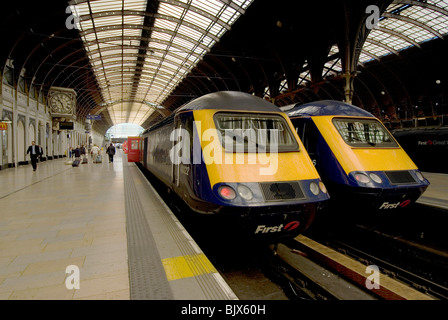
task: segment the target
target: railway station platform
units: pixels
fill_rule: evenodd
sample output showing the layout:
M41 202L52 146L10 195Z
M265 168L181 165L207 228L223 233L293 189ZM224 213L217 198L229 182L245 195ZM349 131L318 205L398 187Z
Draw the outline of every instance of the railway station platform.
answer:
M418 203L435 207L446 210L448 210L448 174L440 173L423 172L424 176L429 180L430 184L427 189L417 201Z
M128 163L126 157L119 148L112 164L103 154L103 163L94 164L89 158L89 163L74 167L66 163L66 158L40 162L35 173L30 164L0 171L0 300L115 300L150 300L237 300L236 296L188 233L148 182L134 163Z
M175 216L165 204L134 163L128 163L126 157L119 148L112 164L104 154L101 164L87 163L74 168L63 159L40 162L35 173L30 164L0 171L0 300L204 300L236 300L237 297ZM424 173L432 184L417 202L448 209L448 180L446 174Z

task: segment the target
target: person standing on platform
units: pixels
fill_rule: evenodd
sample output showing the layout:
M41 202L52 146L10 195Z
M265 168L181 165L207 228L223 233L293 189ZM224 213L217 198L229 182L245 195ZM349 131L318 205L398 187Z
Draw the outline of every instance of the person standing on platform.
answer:
M28 147L27 151L27 155L28 153L30 154L31 162L33 169L33 171L36 171L37 167L37 161L40 154L40 150L39 146L35 145L35 141L32 141L32 145Z
M113 162L113 158L115 154L115 148L113 144L111 143L109 147L107 148L106 152L109 156L109 163Z

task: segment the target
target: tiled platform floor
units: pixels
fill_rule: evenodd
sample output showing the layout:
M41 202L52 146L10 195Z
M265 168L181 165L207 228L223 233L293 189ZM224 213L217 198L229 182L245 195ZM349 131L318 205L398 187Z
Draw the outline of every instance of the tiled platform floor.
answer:
M29 165L0 171L0 299L129 299L129 282L127 258L126 231L123 185L123 168L121 158L118 154L112 164L104 156L102 164L84 164L77 168L73 168L65 163L65 159L51 160L39 164L35 173ZM79 290L66 289L66 278L73 275L71 271L66 274L66 268L70 265L78 266L81 280Z
M423 172L424 176L429 180L430 184L427 189L417 201L417 202L422 204L427 205L433 206L448 210L448 174L437 173Z

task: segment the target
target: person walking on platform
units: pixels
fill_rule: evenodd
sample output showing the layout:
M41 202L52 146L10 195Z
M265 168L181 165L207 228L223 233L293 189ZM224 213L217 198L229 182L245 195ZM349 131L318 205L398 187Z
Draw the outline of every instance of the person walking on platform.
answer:
M100 155L100 150L98 146L96 145L94 145L91 150L91 153L92 159L95 159L97 155Z
M31 162L33 169L33 171L36 171L37 167L37 161L40 154L40 148L35 143L35 141L32 141L32 145L28 147L27 152L27 154L30 153Z
M115 148L113 144L111 143L109 147L107 148L106 152L109 156L109 163L113 162L113 158L115 154Z
M102 161L101 152L100 148L96 145L94 145L91 150L92 161L95 163L101 163Z

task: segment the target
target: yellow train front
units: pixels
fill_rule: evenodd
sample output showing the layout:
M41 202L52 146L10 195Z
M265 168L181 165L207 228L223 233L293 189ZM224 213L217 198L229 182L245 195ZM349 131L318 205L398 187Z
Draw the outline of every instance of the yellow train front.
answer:
M235 222L234 229L228 232L239 230L252 237L277 240L286 237L293 237L305 230L311 223L322 202L328 200L329 196L303 145L294 130L288 117L274 105L260 98L241 92L224 91L205 95L190 102L177 110L167 119L143 133L143 166L149 170L194 211L203 214L215 214Z
M290 118L328 190L331 197L331 202L348 210L353 209L359 212L382 211L400 210L415 202L426 189L429 184L412 160L378 119L368 112L352 105L337 101L326 100L299 105L292 105L284 108Z

